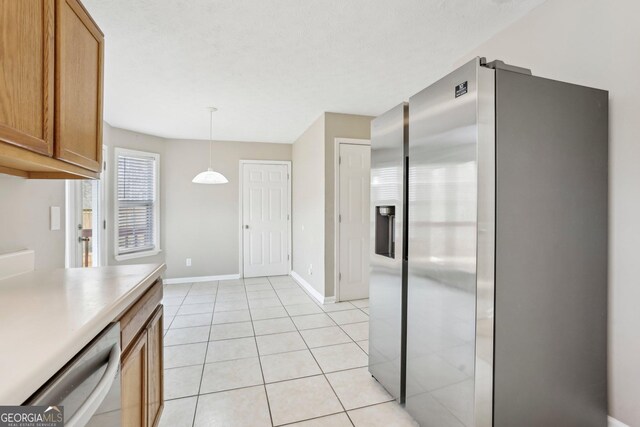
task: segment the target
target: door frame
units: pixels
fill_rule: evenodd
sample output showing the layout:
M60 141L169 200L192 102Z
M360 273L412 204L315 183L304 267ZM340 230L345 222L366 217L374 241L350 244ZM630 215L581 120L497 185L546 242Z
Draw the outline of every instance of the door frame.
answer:
M65 268L72 268L81 267L82 263L80 257L81 255L78 250L77 240L78 236L77 229L77 225L81 219L77 217L78 209L82 202L79 188L80 184L79 180L65 180ZM107 266L107 247L106 214L107 211L106 196L108 190L107 167L107 158L108 148L105 144L103 147L102 162L103 169L98 180L92 180L98 184L98 198L92 201L96 216L95 219L97 243L94 249L97 249L97 266Z
M77 206L82 202L78 199L77 182L74 180L66 180L65 183L65 268L74 268L79 267L78 262L79 257L77 243L77 226L78 222L77 213Z
M371 142L370 139L343 138L339 137L334 139L334 273L334 294L335 302L340 302L340 283L339 276L340 270L340 223L338 219L340 212L340 146L341 144L350 145L363 145L370 146Z
M242 279L244 276L244 261L243 220L243 168L245 164L281 165L287 165L288 181L287 191L288 205L288 252L289 256L288 263L288 275L292 270L292 261L293 257L292 250L292 173L292 162L279 160L241 160L239 162L239 205L238 219L239 257L239 274Z

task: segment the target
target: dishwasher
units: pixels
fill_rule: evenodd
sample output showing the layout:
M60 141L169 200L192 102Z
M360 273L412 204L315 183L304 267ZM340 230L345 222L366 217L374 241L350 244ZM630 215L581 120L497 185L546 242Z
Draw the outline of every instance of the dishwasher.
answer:
M120 323L112 323L103 331L51 379L23 404L26 405L51 406L62 406L64 410L64 427L121 427L120 360Z

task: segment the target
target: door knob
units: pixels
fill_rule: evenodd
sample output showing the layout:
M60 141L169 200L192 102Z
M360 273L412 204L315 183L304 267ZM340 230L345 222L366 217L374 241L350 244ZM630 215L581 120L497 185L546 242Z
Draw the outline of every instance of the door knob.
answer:
M249 229L249 225L245 225L244 227L245 229Z

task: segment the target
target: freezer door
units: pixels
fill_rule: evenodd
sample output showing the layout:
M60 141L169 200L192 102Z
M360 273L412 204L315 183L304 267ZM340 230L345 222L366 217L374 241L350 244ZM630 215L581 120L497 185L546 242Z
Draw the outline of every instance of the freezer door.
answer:
M406 277L402 272L407 268L403 265L404 253L404 209L405 174L404 170L407 116L407 103L397 106L372 121L371 136L371 191L370 298L369 371L397 401L403 401L404 379L404 330L403 326L405 309L403 301L406 297Z
M478 353L491 346L493 297L477 288L479 274L493 273L479 270L489 264L494 251L486 249L485 237L489 234L494 221L484 214L495 212L486 200L492 196L492 182L479 182L479 178L492 180L495 140L493 131L494 71L480 66L479 59L475 59L414 96L410 98L409 147L408 305L407 346L407 409L422 426L436 427L465 426L491 426L491 375L492 353L484 355L486 363L479 360ZM482 324L477 332L486 336L478 341L476 326ZM477 322L477 317L487 317L488 322ZM488 381L477 383L481 373ZM486 301L477 300L477 296L484 297Z

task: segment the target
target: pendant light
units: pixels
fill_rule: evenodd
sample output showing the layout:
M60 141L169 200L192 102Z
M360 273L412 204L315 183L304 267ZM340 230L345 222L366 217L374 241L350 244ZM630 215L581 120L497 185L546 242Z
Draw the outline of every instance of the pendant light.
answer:
M192 181L193 183L200 184L220 184L229 183L226 177L220 173L213 170L212 167L212 145L213 139L212 135L213 125L213 113L217 111L217 108L213 107L209 107L210 115L210 130L209 153L209 168L205 171L198 174Z

